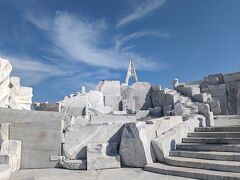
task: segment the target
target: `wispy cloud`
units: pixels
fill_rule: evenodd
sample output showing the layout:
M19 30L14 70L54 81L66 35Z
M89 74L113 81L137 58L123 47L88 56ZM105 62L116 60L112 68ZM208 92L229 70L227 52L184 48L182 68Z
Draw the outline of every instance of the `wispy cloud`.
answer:
M44 63L43 62L39 60L35 60L31 59L28 57L23 57L8 55L1 54L1 57L3 57L9 60L13 67L13 75L16 76L20 76L24 82L25 85L32 86L39 83L43 80L54 76L59 76L66 75L66 72L58 67L50 64Z
M160 38L166 38L170 34L157 31L149 30L135 32L127 35L122 35L116 34L110 36L108 33L110 28L107 22L103 19L92 20L87 18L76 16L67 12L57 12L54 18L46 17L39 17L27 12L25 18L25 20L31 23L41 30L48 41L49 45L45 50L46 54L41 55L43 59L35 59L26 55L24 56L5 55L5 57L10 60L13 65L13 75L20 76L23 80L25 85L32 86L37 84L52 77L56 77L62 80L53 84L58 89L64 88L64 86L76 86L76 83L92 87L99 80L112 78L117 79L121 76L118 71L127 68L129 58L134 60L137 69L146 70L158 70L166 67L166 65L151 57L144 55L133 50L135 45L134 41L144 36L148 36Z
M120 27L138 19L146 16L150 14L157 9L163 5L166 1L167 0L145 0L145 2L141 3L136 3L135 6L132 11L128 14L123 16L123 17L118 20L117 27Z
M148 36L156 38L168 38L170 37L170 33L166 32L162 32L150 30L144 30L146 31L141 31L135 32L131 34L126 35L118 37L115 44L118 51L123 50L123 52L126 51L135 46L135 45L131 43L134 43L134 40L139 39L139 38ZM130 42L131 44L132 45L125 46L125 45Z
M104 67L112 69L122 69L126 68L128 64L129 58L135 59L135 62L138 69L147 70L152 70L161 69L162 65L156 61L133 51L131 51L131 48L123 47L124 43L131 40L136 39L143 36L154 36L160 37L167 36L167 33L162 33L155 31L149 31L137 32L124 37L117 42L115 37L107 35L109 28L107 24L104 19L100 19L93 21L86 18L77 17L72 14L65 12L57 12L57 13L52 23L45 23L44 19L38 22L38 18L31 18L29 21L41 29L44 29L48 32L48 36L52 42L55 46L55 50L60 54L57 55L62 55L73 61L82 62L89 65L99 67ZM119 51L119 48L115 48L121 46L125 51ZM47 27L46 24L53 24L47 29L45 29Z

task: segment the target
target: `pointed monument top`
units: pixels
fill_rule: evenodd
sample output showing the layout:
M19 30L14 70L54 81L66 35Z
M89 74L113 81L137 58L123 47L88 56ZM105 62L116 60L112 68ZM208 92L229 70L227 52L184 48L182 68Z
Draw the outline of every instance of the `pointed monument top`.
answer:
M130 77L131 78L132 76L137 83L138 79L134 65L131 59L129 62L128 71L126 77L125 84L128 85L129 81Z

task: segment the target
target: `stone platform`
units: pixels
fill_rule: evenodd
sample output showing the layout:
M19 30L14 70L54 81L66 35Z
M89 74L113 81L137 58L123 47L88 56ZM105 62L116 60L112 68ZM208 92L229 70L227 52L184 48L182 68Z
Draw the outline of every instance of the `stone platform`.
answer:
M147 179L156 180L162 179L160 180L190 180L190 179L173 176L159 174L148 172L138 168L128 168L108 169L104 170L92 171L74 170L76 171L70 170L53 168L51 169L38 169L20 170L11 174L10 180L50 180L48 179L55 180L71 180L75 179L88 180L96 180L94 179L103 180L120 180L124 179L131 180L143 180Z

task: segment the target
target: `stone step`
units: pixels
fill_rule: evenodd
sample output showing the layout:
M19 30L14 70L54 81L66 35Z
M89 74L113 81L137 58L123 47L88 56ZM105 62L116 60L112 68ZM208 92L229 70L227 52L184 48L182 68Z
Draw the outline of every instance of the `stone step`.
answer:
M160 163L154 163L146 165L144 169L147 171L163 174L171 175L175 176L179 176L183 177L199 179L210 180L218 180L222 179L227 180L240 180L240 174L238 173L226 172L209 170L201 169L190 168L182 167L177 167L164 164Z
M197 143L212 144L240 144L240 138L210 138L194 137L191 137L187 138L183 138L182 141L184 143Z
M177 150L173 150L169 152L170 156L184 157L193 158L205 159L214 160L231 161L240 161L240 153L234 152L226 152L208 151L189 151Z
M229 152L240 152L240 145L234 144L236 145L218 144L208 144L192 143L179 143L181 144L177 144L176 147L177 150L184 150L201 151L212 151Z
M227 126L223 127L219 126L220 127L199 127L195 128L195 132L240 132L240 126Z
M205 137L220 138L240 138L240 132L194 132L192 133L188 133L188 137Z
M177 157L173 156L169 156L165 158L165 162L170 165L175 166L187 167L194 168L203 169L220 171L231 172L240 172L240 162L232 161L228 161L210 160L193 158Z

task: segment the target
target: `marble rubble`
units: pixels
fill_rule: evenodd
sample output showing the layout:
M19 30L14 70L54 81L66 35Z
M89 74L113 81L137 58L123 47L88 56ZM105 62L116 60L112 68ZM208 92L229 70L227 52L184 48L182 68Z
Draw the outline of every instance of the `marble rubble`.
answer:
M157 162L167 162L172 150L175 150L179 143L197 128L210 128L215 126L216 119L223 120L219 115L240 114L240 85L240 73L210 75L199 81L182 83L177 79L173 79L173 88L161 88L161 86L139 81L133 62L130 61L125 83L122 83L118 80L103 80L99 82L94 90L87 91L83 86L80 92L65 96L62 100L51 103L46 102L42 103L38 102L32 103L32 88L20 87L20 77L10 77L12 66L8 60L0 59L0 142L1 146L0 153L0 179L8 179L11 172L21 169L48 168L59 167L74 170L97 170L113 168L130 167L144 168ZM136 82L128 84L131 77Z

